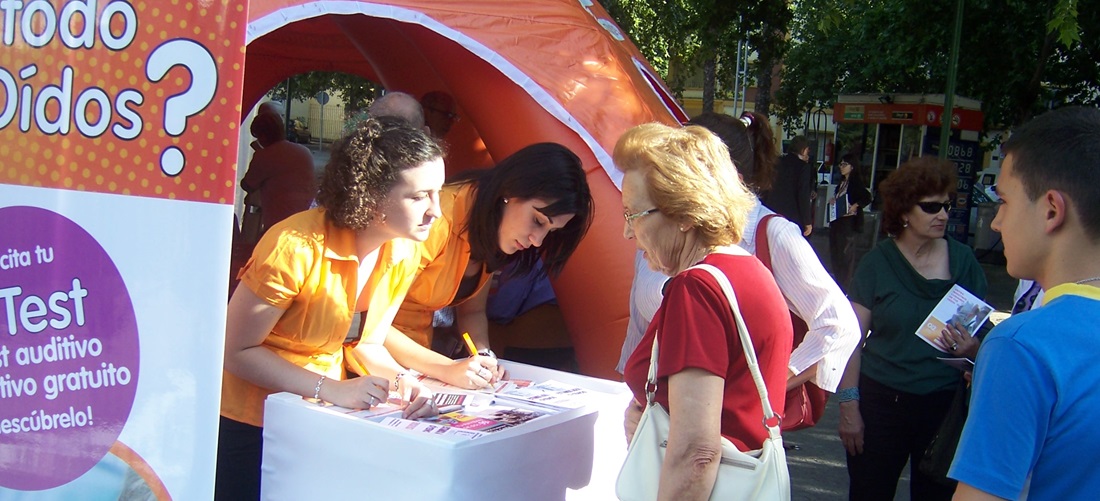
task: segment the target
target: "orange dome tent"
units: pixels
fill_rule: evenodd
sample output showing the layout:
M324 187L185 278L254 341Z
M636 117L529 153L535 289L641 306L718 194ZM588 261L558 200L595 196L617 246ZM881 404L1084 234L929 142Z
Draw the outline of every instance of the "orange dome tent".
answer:
M454 96L462 117L446 138L451 148L447 166L451 171L486 166L533 142L552 141L566 145L582 158L596 202L596 216L592 228L554 286L573 341L580 369L586 374L612 378L627 325L629 288L633 272L633 245L622 238L620 175L612 166L610 154L619 135L633 125L653 121L676 123L687 119L652 70L601 7L588 0L546 0L509 3L490 0L443 2L436 0L377 2L335 1L254 0L250 3L242 110L251 109L271 87L293 75L314 70L348 72L417 96L440 89Z

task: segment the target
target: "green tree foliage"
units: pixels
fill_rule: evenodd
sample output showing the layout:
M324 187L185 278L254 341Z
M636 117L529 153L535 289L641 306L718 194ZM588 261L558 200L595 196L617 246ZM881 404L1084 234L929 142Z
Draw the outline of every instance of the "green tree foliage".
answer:
M770 72L771 66L782 57L786 46L785 32L792 16L785 0L749 0L736 2L727 0L604 0L603 4L622 29L627 33L674 92L680 95L687 79L700 69L707 69L706 75L704 102L713 102L717 82L724 89L732 89L738 41L746 41L760 56L752 73Z
M806 110L831 106L839 93L944 93L955 2L923 2L908 0L800 0L795 7L795 19L792 25L792 45L786 59L777 101L782 119L797 127ZM987 130L1021 123L1054 103L1098 104L1100 97L1100 0L965 0L956 94L982 100Z
M357 75L339 72L330 72L316 71L297 75L277 85L268 92L268 96L274 99L285 100L287 93L287 86L290 86L290 99L307 100L322 91L333 92L339 92L345 100L345 110L350 114L366 108L377 95L380 90L381 86Z

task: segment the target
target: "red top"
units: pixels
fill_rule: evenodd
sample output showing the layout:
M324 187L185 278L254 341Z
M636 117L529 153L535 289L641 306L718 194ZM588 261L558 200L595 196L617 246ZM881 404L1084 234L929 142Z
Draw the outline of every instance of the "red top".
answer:
M759 449L767 436L759 396L746 362L732 312L724 293L713 277L705 270L689 270L674 277L667 283L662 302L639 345L626 364L624 378L638 402L645 402L645 388L654 334L659 332L658 391L655 399L673 414L677 410L669 408L667 377L688 368L699 368L723 377L725 381L720 432L742 451ZM792 329L787 306L772 276L755 257L712 253L702 261L726 273L737 296L744 321L749 331L774 412L783 414L788 361L792 347Z

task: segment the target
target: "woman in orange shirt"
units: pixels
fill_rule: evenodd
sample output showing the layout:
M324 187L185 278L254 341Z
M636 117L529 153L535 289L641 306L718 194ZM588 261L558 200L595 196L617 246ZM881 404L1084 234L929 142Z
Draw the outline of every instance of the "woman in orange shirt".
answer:
M393 357L407 358L409 346L382 344L391 328L390 323L414 278L421 258L417 242L427 238L433 222L440 216L439 193L445 176L441 150L433 138L398 119L385 117L365 121L357 130L334 144L318 197L320 207L291 216L268 229L240 274L241 281L228 304L215 499L250 500L259 498L264 398L273 392L289 392L351 408L367 408L388 400L391 389L408 403L404 416L421 417L437 414L431 395ZM466 381L485 366L495 369L495 360L479 357L454 361L413 344L412 351L420 351L416 370L447 382ZM349 353L364 377L344 379L344 345L351 338Z
M444 186L440 202L442 215L422 245L422 268L393 323L396 328L421 345L431 347L433 312L449 306L456 306L456 331L469 333L480 353L490 356L486 310L490 276L494 272L515 261L513 273L520 276L534 269L537 259L542 258L546 272L553 276L560 272L591 224L594 205L579 158L564 146L553 143L540 143L525 147L506 158L492 169L469 172ZM472 378L467 387L483 386L499 376L499 372L490 379Z

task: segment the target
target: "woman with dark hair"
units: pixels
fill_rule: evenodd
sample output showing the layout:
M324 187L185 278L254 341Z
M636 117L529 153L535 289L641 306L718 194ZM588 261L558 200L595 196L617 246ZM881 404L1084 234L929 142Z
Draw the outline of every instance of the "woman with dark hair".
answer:
M507 157L492 169L468 172L445 186L441 195L441 220L434 225L430 236L423 244L422 268L394 321L394 326L414 341L424 346L431 346L433 312L449 306L456 306L456 331L470 334L479 352L492 356L488 340L488 321L485 312L491 274L511 263L515 263L511 273L522 276L532 270L541 257L544 271L552 276L560 272L591 224L594 205L579 158L565 147L554 143L541 143L528 146ZM501 375L486 371L462 385L468 387L483 387Z
M744 182L757 194L769 191L774 181L777 158L774 137L767 116L756 112L745 111L739 119L725 113L706 112L693 118L687 123L705 127L722 139L729 150L730 156Z
M368 408L387 400L392 389L407 403L404 416L421 417L437 414L430 392L406 372L393 357L410 358L398 345L392 356L382 343L391 329L390 320L412 282L421 259L417 242L427 239L433 221L439 217L439 194L445 177L441 149L432 137L396 118L385 117L365 120L357 129L334 144L317 199L320 207L293 215L268 230L239 274L241 280L228 304L215 499L242 500L259 499L264 399L273 392L288 392L350 408ZM412 366L419 371L450 382L473 373L475 360L452 361L435 353L439 361ZM352 338L348 353L363 377L344 379L345 341Z
M910 498L924 500L951 499L955 486L943 484L917 467L949 408L961 375L957 370L936 359L944 354L915 335L926 317L955 284L982 298L987 292L987 280L970 247L944 236L956 183L955 167L951 162L923 156L904 164L880 184L879 195L883 202L882 226L889 236L862 258L852 279L849 294L862 333L868 333L863 346L852 354L837 393L841 412L839 433L846 449L850 481L849 498L855 500L894 499L897 481L907 461L910 465ZM941 346L953 356L974 356L978 341L961 327L941 338Z
M863 208L869 204L871 196L862 179L858 160L854 154L849 153L843 156L839 164L839 168L842 178L836 189L834 197L829 200L826 211L829 222L829 233L830 253L833 276L842 289L846 289L850 279L855 260L854 241L857 233L862 232L863 220Z
M792 313L806 324L797 326L806 335L789 355L787 390L809 381L827 391L834 391L850 355L860 338L856 318L844 294L830 277L798 227L764 207L757 196L760 190L768 189L773 178L777 154L771 129L767 117L756 112L745 112L739 119L725 114L705 113L692 119L688 124L705 126L726 145L737 172L754 194L739 247L771 263L770 269ZM669 277L650 269L639 251L635 264L635 274L630 297L630 316L625 340L617 370L622 373L628 359L638 345L662 299L662 286ZM759 252L768 248L766 257Z

